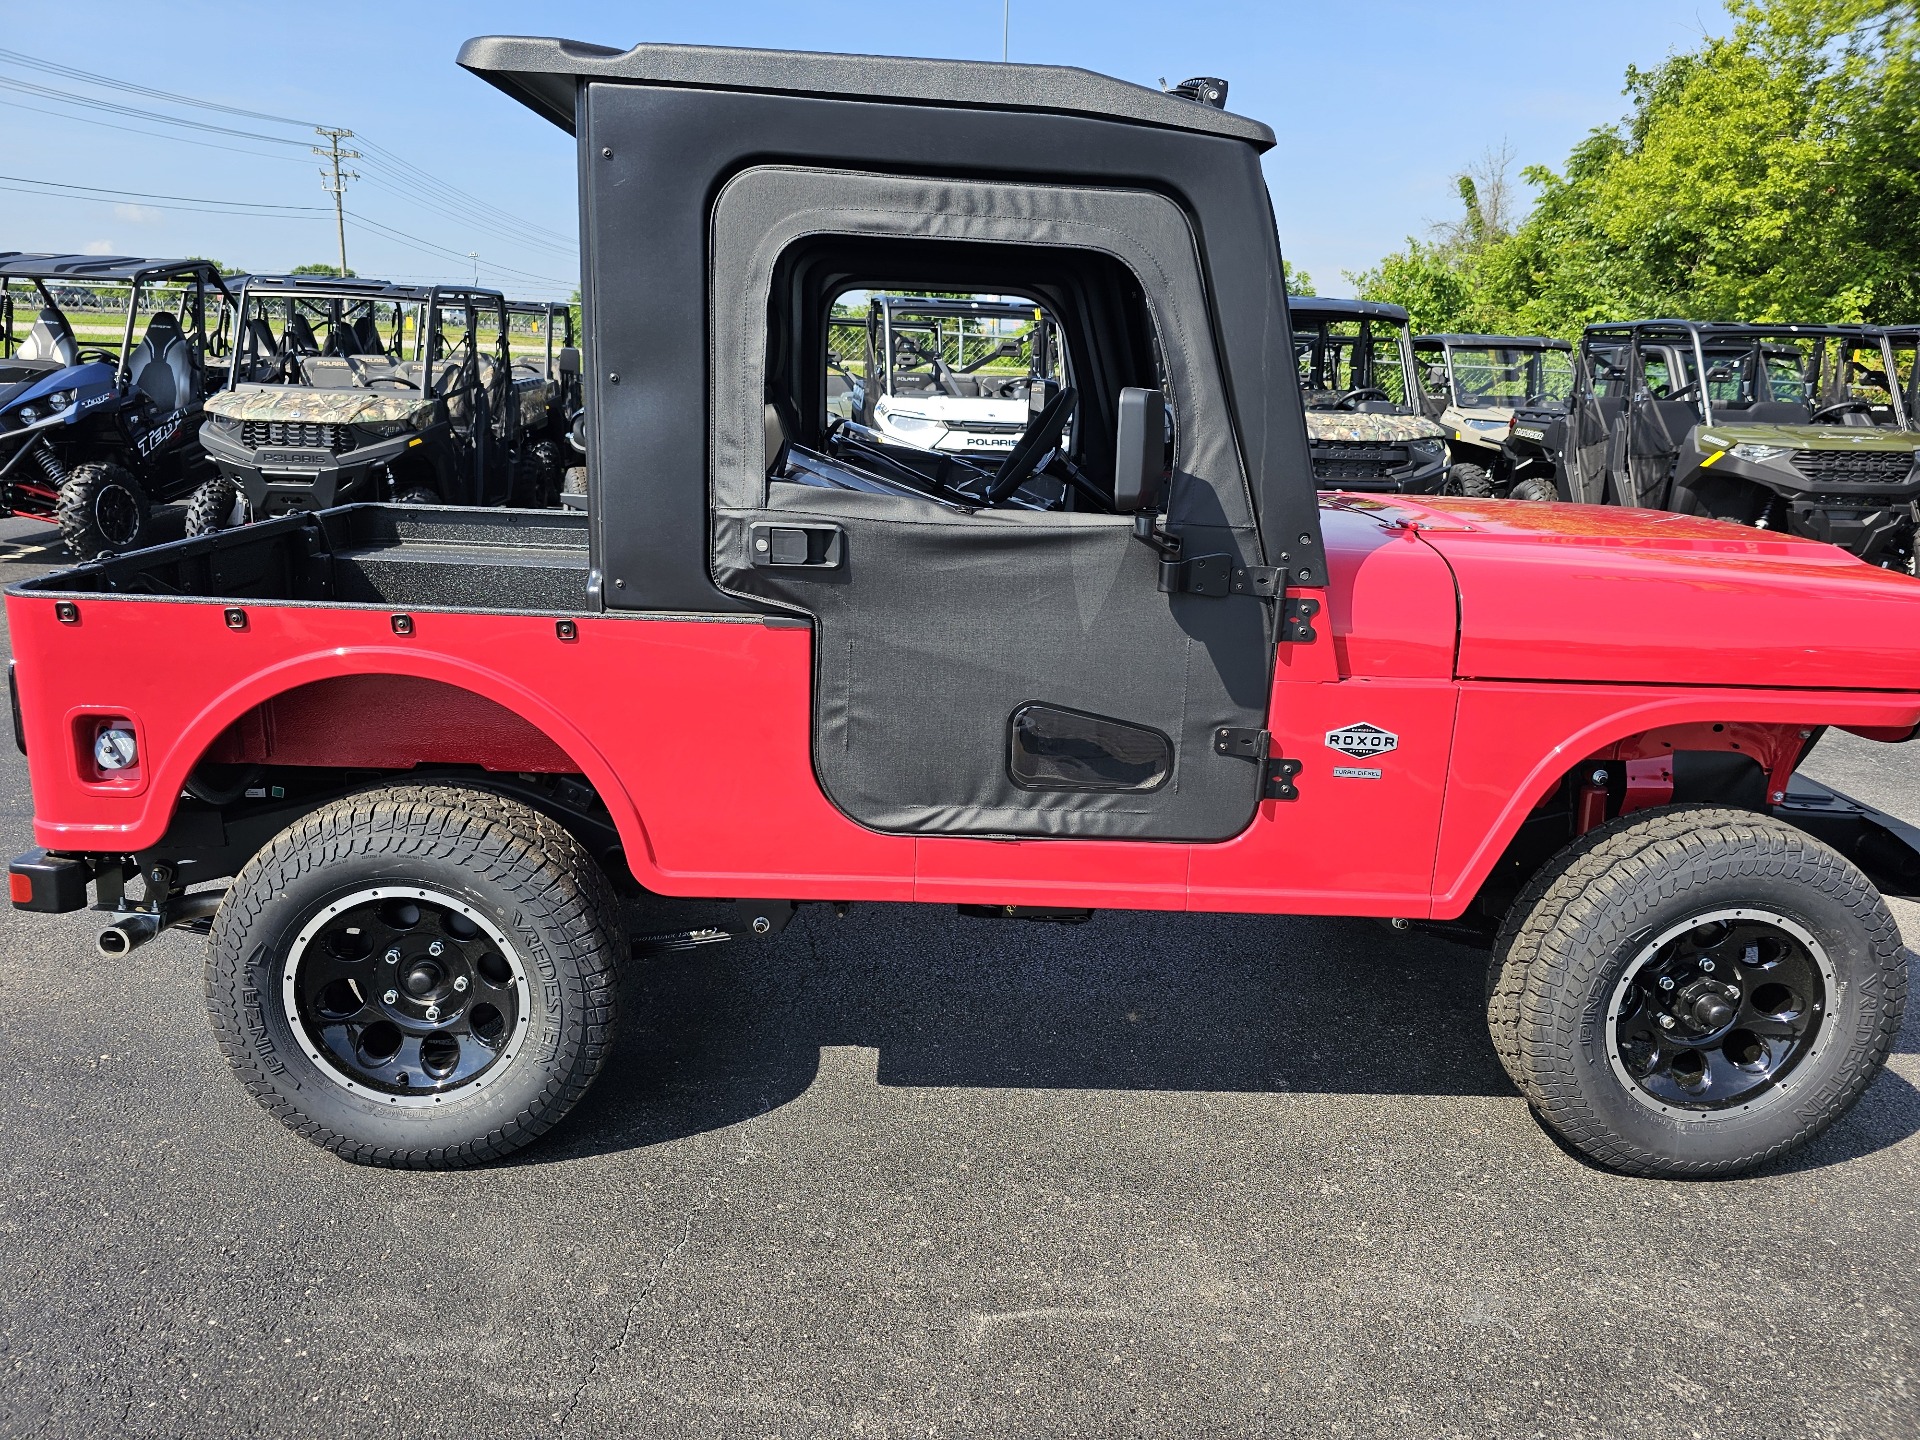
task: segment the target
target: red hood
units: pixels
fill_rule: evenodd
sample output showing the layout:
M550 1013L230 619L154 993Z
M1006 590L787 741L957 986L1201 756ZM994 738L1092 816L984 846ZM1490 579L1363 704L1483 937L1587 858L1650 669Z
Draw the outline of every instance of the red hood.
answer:
M1920 690L1920 580L1874 567L1826 543L1689 516L1637 509L1446 498L1384 498L1338 495L1322 501L1329 509L1369 515L1386 528L1415 530L1451 567L1459 595L1460 631L1456 671L1460 677L1710 685Z

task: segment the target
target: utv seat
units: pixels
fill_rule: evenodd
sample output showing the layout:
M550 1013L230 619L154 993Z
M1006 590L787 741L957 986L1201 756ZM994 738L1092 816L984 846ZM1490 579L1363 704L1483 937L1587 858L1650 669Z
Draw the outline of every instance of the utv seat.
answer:
M55 310L43 309L14 357L23 361L33 360L57 362L62 368L77 365L77 345L62 316Z
M135 347L129 360L128 377L130 385L164 413L187 408L199 395L193 350L176 317L169 312L160 311L153 315L139 344Z
M301 355L318 355L321 348L307 319L296 312L288 321L285 331L287 347L290 353Z
M346 389L358 388L360 383L349 360L343 357L314 356L303 359L301 369L304 382L309 388Z
M1810 412L1807 406L1789 402L1771 401L1755 401L1740 417L1749 423L1784 424L1808 424Z
M342 356L363 355L379 355L385 353L377 328L371 316L362 316L350 324L344 325L330 337L330 343L334 354Z

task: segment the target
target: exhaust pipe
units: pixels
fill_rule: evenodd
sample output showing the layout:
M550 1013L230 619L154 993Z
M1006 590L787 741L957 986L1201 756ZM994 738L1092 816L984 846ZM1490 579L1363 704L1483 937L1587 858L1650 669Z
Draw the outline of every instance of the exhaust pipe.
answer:
M102 930L96 940L98 951L107 958L121 958L157 933L161 927L160 916L152 913L138 912L127 916Z
M178 898L167 902L162 912L138 911L127 914L101 931L96 941L100 955L115 959L123 957L164 929L213 917L224 894L205 894Z

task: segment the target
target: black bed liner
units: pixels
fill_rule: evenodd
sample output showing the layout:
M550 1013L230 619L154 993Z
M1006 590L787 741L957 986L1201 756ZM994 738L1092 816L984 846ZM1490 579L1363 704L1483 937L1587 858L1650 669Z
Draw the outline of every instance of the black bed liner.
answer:
M364 504L307 514L291 515L204 537L184 540L38 577L10 587L11 593L383 606L390 608L577 613L600 608L588 598L587 518L580 513Z

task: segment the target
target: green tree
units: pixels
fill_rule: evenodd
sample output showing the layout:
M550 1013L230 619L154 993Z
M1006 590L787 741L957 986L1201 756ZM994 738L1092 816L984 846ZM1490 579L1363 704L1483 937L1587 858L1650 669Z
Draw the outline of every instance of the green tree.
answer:
M1316 294L1310 274L1302 270L1298 270L1289 262L1283 258L1283 279L1285 290L1289 295L1310 297Z
M325 263L309 263L296 266L288 273L296 275L332 276L337 277L356 278L356 272L349 268L344 273L336 265Z

